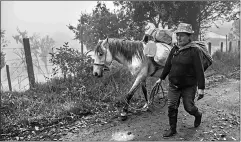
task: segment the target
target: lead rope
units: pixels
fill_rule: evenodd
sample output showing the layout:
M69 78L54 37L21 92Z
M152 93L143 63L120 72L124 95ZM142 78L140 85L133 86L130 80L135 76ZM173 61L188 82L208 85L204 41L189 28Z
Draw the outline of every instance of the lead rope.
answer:
M154 98L158 93L161 85L161 87L163 96L164 97L160 99L166 99L165 97L164 90L161 84L162 83L156 83L151 92L149 99L151 102L150 103L152 106L154 99ZM124 98L126 104L131 108L135 110L141 111L142 110L144 109L138 109L133 107L129 104L127 102L126 98ZM165 104L161 107L164 107L165 106L167 101L165 100L164 103ZM139 87L138 85L137 89Z
M166 99L165 97L164 90L161 84L162 83L159 83L155 84L155 85L152 90L150 96L151 104L153 104L154 100L154 98L158 93L161 85L162 95L163 93L163 98L160 99ZM167 101L166 100L163 102L165 102L163 106L161 107L164 107L165 106Z
M126 98L124 98L124 102L131 108L137 111L142 111L142 109L138 109L133 107L129 104L127 102ZM115 83L113 76L111 79L114 84L115 89L117 93L121 94L119 90L120 89L117 89L116 85L116 81ZM136 87L139 88L140 84Z

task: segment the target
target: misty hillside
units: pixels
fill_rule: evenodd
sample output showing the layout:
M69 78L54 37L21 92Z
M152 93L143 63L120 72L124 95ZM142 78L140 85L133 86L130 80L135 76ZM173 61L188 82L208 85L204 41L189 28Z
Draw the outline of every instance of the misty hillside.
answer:
M68 45L72 48L76 49L80 51L81 46L78 40L74 40L74 35L72 36L66 33L62 32L56 32L51 35L51 36L54 40L56 42L55 47L57 48L62 47L65 42L68 42ZM84 47L84 52L85 50L85 45Z

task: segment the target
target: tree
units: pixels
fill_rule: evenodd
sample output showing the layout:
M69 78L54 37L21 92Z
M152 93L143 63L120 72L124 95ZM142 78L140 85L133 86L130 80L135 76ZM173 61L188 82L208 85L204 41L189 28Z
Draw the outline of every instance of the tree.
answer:
M192 24L194 32L194 39L197 40L198 36L203 32L200 30L204 30L210 28L213 23L214 25L216 20L224 20L228 21L232 19L230 16L235 8L239 7L240 3L239 1L157 1L128 1L130 2L122 1L113 2L118 6L123 6L121 7L123 10L127 10L132 14L132 18L136 22L149 22L155 25L155 27L160 27L164 28L165 26L175 29L178 23L183 22Z
M98 41L99 39L103 39L107 37L118 37L118 28L116 28L118 24L117 18L116 15L110 12L109 9L107 9L106 5L101 3L102 2L97 2L97 4L95 8L92 12L91 14L85 13L81 13L80 17L79 22L77 25L77 26L68 25L67 27L72 31L75 33L75 38L76 40L80 40L80 30L82 27L83 37L83 44L85 44L88 50L94 47Z
M1 59L1 69L5 66L6 62L5 61L5 53L1 51L0 53Z
M39 45L41 52L39 55L39 56L43 62L45 66L45 68L48 74L49 74L48 65L48 60L47 55L50 55L48 54L53 53L53 50L51 49L55 48L55 42L52 38L47 35L48 36L46 36L42 38L37 42Z
M79 40L80 38L80 31L79 29L83 28L83 43L86 45L87 49L93 49L97 43L99 39L104 39L107 37L117 38L130 39L141 39L139 35L139 31L143 31L141 26L138 25L138 23L133 23L131 18L130 20L130 18L129 14L126 14L125 11L115 11L114 13L109 10L104 3L98 2L97 3L91 14L85 13L81 13L81 17L78 21L80 22L76 26L70 25L66 26L75 34L75 39ZM143 32L142 35L143 37Z
M9 43L9 41L5 39L5 30L0 29L1 35L1 49L7 47ZM5 66L6 62L5 61L5 56L6 54L1 50L0 54L1 60L1 64L0 65L1 69Z
M35 33L33 35L29 37L30 43L31 53L32 53L35 60L33 60L33 65L35 66L44 74L39 61L39 57L40 57L44 64L48 75L49 72L47 66L48 64L47 55L49 55L49 53L52 53L52 50L55 46L55 41L50 37L48 35L42 38L41 38L39 34ZM21 32L18 27L17 30L18 34L12 37L16 40L16 42L21 44L23 47L23 38L27 38L28 36L28 35L27 31ZM20 64L24 64L25 70L26 68L26 64L24 51L22 48L19 52L19 50L15 51L15 53L20 59Z
M146 26L148 22L149 23L152 23L156 28L160 27L165 28L165 26L169 26L171 28L172 25L176 23L175 18L174 18L178 10L177 3L173 1L115 1L114 3L117 7L121 7L121 10L125 11L125 10L130 12L126 12L130 14L131 14L131 16L134 22L139 23L141 23Z
M233 22L231 30L228 37L230 41L231 40L239 40L240 38L240 19L238 19Z
M215 27L218 27L215 22L218 21L228 21L232 20L229 15L230 15L233 13L233 9L237 8L237 7L240 3L237 1L194 1L193 4L199 7L194 8L194 10L190 10L186 16L188 17L187 22L189 22L193 25L195 33L195 39L197 39L198 35L200 35L202 30L204 30L210 28L213 24L217 26ZM196 14L196 19L190 15L195 15L192 13L197 13ZM193 6L188 6L189 8ZM195 8L197 11L195 12Z

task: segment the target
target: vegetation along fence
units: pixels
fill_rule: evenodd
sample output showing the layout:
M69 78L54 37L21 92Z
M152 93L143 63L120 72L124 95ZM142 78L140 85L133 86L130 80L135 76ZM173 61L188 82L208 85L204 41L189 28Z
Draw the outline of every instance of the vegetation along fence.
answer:
M37 81L43 82L50 78L52 74L52 73L48 71L54 66L50 65L45 65L47 64L41 65L38 61L38 65L34 64L33 65L33 60L31 54L29 41L28 37L23 39L24 50L25 56L21 58L25 58L26 63L22 62L17 65L6 65L6 77L2 79L1 84L2 87L1 90L9 91L13 91L13 88L19 88L16 90L21 91L23 91L28 89L29 88L31 89L35 87L35 82ZM208 50L210 54L213 54L216 50L220 50L222 52L235 52L240 51L240 41L234 42L230 41L226 46L226 50L224 50L224 44L222 41L219 49L213 49L211 42L208 43ZM44 70L41 68L45 68L46 71L42 71ZM5 85L2 84L2 82L5 82ZM50 56L47 58L50 59ZM10 61L11 60L6 60L6 61ZM20 59L15 59L17 60L19 60ZM5 70L1 71L4 72L4 71Z

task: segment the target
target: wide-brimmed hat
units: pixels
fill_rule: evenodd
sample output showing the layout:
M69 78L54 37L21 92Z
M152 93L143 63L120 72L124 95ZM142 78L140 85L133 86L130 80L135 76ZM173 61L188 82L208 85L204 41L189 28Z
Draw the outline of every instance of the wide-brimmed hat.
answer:
M178 26L176 31L174 32L177 33L186 33L193 34L194 32L192 29L192 25L190 24L184 23L180 23Z

